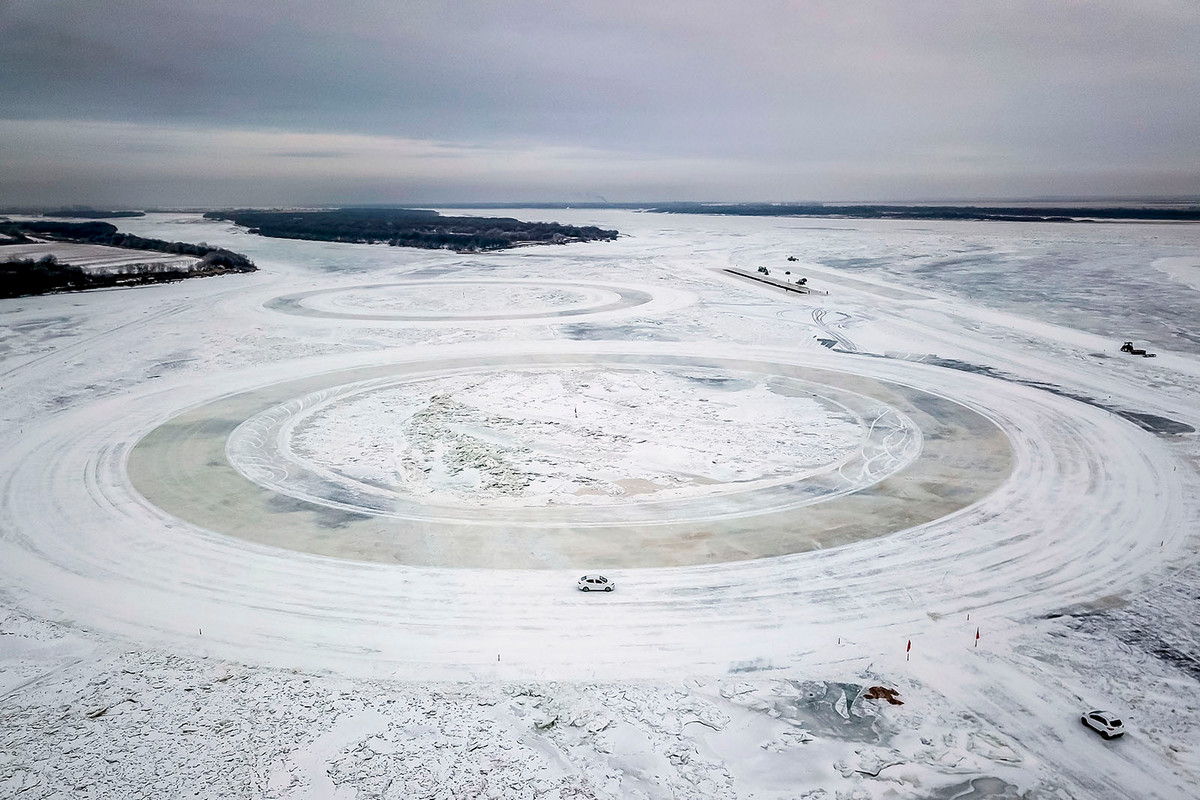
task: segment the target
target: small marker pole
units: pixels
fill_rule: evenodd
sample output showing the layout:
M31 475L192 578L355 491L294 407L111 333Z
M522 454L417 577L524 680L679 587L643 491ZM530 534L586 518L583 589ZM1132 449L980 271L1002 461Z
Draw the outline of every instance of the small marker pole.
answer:
M974 647L977 648L980 637L980 631L978 627L977 628L976 636L975 638Z
M911 643L911 639L909 639L907 644L906 651L906 661L910 661Z
M202 628L198 628L199 634L201 637L202 635Z

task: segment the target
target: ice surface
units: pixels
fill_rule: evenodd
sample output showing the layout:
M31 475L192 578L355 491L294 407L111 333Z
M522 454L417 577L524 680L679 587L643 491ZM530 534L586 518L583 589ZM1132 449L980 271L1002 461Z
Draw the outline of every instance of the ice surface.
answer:
M360 480L397 486L406 492L445 503L541 505L550 502L592 503L619 500L630 495L677 494L688 489L788 476L846 458L864 434L861 422L847 410L813 397L782 397L762 383L694 373L570 369L552 372L513 372L416 383L341 399L309 414L293 428L289 450Z
M610 242L473 256L372 246L262 239L194 215L153 214L121 223L134 234L226 246L254 257L262 272L118 291L0 301L0 766L0 797L202 797L1189 798L1200 781L1196 521L1200 516L1198 437L1169 431L1200 427L1199 230L1194 225L1051 225L721 218L581 210L554 213L560 222L616 227L629 235ZM937 401L974 409L1007 441L1011 458L991 493L949 514L872 539L784 556L671 568L615 570L619 591L599 598L574 591L575 570L427 569L323 557L226 536L166 512L132 489L127 467L136 442L211 402L292 384L301 398L344 370L381 370L377 389L334 399L261 448L347 478L496 514L494 547L503 548L508 516L571 499L584 514L615 515L650 496L822 467L862 428L817 396L789 395L752 371L746 384L706 384L684 370L612 369L614 353L662 360L686 350L726 360L795 365L890 381L928 394L920 446L937 446ZM804 274L829 295L789 296L720 271L763 264ZM396 384L390 367L491 359L492 368ZM310 307L386 317L426 310L440 321L283 314L271 301L308 292ZM1079 713L1098 706L1116 711L1130 728L1124 739L1106 743L1079 724ZM519 353L595 358L604 367L504 368ZM303 521L288 497L259 486L276 525ZM208 420L216 455L251 414ZM512 472L528 505L494 510L513 494L479 489ZM314 531L333 539L360 523L329 507ZM892 485L891 490L932 502L954 482ZM496 281L503 287L474 306L453 281ZM861 696L873 684L898 690L900 707ZM650 299L599 312L595 307L631 289ZM465 441L499 461L454 462ZM1144 430L1129 414L1154 415L1182 426ZM1160 355L1130 359L1116 350L1128 338ZM207 513L217 520L229 495L212 486ZM354 287L428 281L419 293ZM585 475L600 481L602 495L575 494ZM694 530L727 543L739 527ZM160 482L184 477L164 462Z

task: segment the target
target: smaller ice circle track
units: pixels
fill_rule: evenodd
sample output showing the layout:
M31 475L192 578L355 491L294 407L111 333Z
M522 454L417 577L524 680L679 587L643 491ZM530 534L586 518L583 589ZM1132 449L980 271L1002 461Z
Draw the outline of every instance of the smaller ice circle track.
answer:
M614 313L647 305L655 298L652 292L638 287L574 282L430 278L306 291L273 298L264 303L266 308L292 315L343 320L406 322L468 322L541 321Z
M711 347L688 356L787 365L919 388L936 401L968 407L1001 431L1012 452L1011 473L994 491L948 515L893 528L889 535L788 555L683 567L610 570L620 589L610 597L588 597L572 590L576 569L444 569L323 557L228 536L162 510L133 488L130 451L151 431L167 432L193 411L232 396L244 399L308 375L314 384L343 385L332 375L353 368L393 375L398 363L433 371L450 359L518 357L510 344L455 346L312 358L223 375L221 382L201 385L179 378L98 400L31 424L6 447L0 496L0 568L11 596L34 613L142 641L241 661L372 676L467 679L495 674L497 653L503 650L505 675L550 678L647 677L672 664L688 670L786 662L800 652L816 653L850 631L859 636L899 643L965 609L977 617L1040 614L1141 584L1159 566L1163 549L1179 548L1192 507L1176 471L1177 458L1162 440L1104 411L1035 388L917 363L776 350ZM563 359L609 361L624 353L659 362L688 352L676 343L563 343L553 346ZM210 438L221 442L251 414L208 419ZM230 512L220 490L200 493L214 519ZM162 481L187 480L189 475L164 462ZM322 533L334 539L342 520L332 512ZM256 398L261 410L278 404L269 390ZM285 502L270 510L273 517L293 513ZM229 479L254 486L230 468ZM927 443L938 433L921 427Z

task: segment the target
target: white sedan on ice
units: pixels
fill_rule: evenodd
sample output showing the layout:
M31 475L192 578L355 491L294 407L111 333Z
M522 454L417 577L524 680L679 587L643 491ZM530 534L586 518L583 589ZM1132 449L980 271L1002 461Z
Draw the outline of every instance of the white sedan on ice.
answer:
M615 588L615 584L606 577L598 574L587 574L580 578L577 585L578 589L584 592L597 591L611 592Z

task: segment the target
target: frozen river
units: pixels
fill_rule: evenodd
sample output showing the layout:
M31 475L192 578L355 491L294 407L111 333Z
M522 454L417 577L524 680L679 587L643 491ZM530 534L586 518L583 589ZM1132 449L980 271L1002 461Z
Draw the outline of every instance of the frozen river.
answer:
M459 796L652 797L1185 797L1200 776L1195 520L1200 517L1200 226L763 219L609 211L486 211L621 229L620 240L481 255L260 238L192 214L155 214L121 223L132 234L224 246L254 258L261 272L134 289L3 301L0 307L0 611L0 696L12 713L1 727L0 786L44 797L98 769L95 796L112 796L163 760L221 797L430 796L448 780ZM1099 705L1125 716L1131 735L1108 746L1079 726L1079 712ZM813 295L787 294L724 271L762 266L779 278L808 277ZM578 573L596 568L616 579L618 592L598 599L573 590ZM859 696L869 684L899 688L905 707ZM216 765L225 719L241 755ZM1119 353L1125 339L1159 354L1151 360ZM161 730L134 753L123 740ZM87 740L88 758L67 758Z

